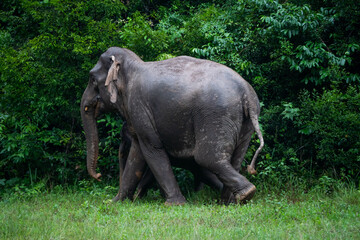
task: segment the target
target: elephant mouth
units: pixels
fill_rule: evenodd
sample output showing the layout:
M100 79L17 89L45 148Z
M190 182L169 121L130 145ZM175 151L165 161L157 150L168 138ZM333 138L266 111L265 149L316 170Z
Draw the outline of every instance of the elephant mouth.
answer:
M98 94L97 96L96 96L84 106L84 112L88 113L89 111L90 113L93 108L96 112L96 108L97 109L99 104L98 103L100 102L101 98Z

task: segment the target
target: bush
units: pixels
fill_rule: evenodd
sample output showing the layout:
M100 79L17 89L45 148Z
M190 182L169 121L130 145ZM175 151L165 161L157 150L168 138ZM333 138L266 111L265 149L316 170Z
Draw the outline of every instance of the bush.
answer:
M327 174L335 178L346 179L350 178L355 179L359 177L360 161L360 138L359 140L360 124L359 112L360 106L360 96L359 87L350 87L344 94L338 90L327 90L322 93L305 91L301 97L302 102L301 107L301 112L296 121L296 125L301 128L299 131L303 137L303 153L307 158L312 160L312 168L320 174Z

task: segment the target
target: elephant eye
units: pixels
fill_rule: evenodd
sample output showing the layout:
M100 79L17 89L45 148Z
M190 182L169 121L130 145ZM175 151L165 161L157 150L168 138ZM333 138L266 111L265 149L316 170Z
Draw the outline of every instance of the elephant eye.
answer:
M90 75L90 79L93 85L96 86L98 85L97 82L96 78L92 75Z

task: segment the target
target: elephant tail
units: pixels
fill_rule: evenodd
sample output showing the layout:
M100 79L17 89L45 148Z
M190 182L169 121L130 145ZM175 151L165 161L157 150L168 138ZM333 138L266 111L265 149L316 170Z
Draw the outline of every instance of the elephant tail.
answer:
M256 160L259 154L263 148L264 146L264 141L262 133L260 129L259 123L258 120L258 115L251 109L249 109L249 112L250 118L256 133L260 141L260 145L258 149L256 151L254 155L250 164L250 165L247 166L247 170L249 174L253 175L256 174L255 166Z

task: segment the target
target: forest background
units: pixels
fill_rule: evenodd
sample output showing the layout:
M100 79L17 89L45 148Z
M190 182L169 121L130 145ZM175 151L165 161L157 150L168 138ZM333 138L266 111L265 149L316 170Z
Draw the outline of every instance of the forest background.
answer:
M285 186L290 182L300 184L306 188L320 187L329 192L337 181L359 185L360 151L360 0L290 0L276 1L270 0L208 1L170 0L123 1L117 0L66 1L48 0L41 1L19 0L1 0L0 8L0 193L30 188L50 189L57 185L74 185L89 177L86 170L86 149L79 111L80 99L88 81L88 72L96 63L101 53L111 46L128 47L146 61L156 61L182 55L186 55L212 60L226 65L238 72L254 87L263 106L260 121L265 139L265 148L258 159L258 174L250 179L255 183L264 182L269 185ZM117 183L118 169L117 153L120 142L121 119L115 115L106 115L98 120L100 127L100 159L98 165L105 182ZM191 177L188 173L176 169L179 182L186 185ZM248 162L259 143L253 138L246 157Z

